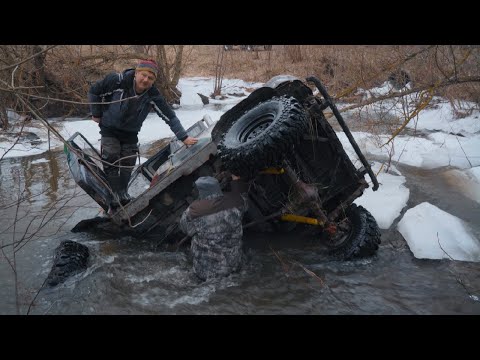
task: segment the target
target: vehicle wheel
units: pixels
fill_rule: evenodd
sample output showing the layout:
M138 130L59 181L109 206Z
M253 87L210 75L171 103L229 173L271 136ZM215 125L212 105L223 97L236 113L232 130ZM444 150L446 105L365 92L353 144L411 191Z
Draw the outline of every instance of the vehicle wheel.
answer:
M381 235L375 218L364 207L353 204L347 209L345 219L337 224L337 232L330 240L331 254L344 260L367 257L374 255L378 248L381 241L380 237Z
M89 250L86 246L76 242L67 240L61 242L59 246L55 250L55 255L53 264L45 283L51 287L63 282L69 277L85 270L87 266L89 254Z
M298 143L300 137L308 131L309 120L305 110L295 98L285 96L272 98L254 107L246 112L225 131L225 135L218 145L218 151L225 167L233 173L248 178L255 176L256 172L267 167L279 165L285 156L290 153L293 146Z

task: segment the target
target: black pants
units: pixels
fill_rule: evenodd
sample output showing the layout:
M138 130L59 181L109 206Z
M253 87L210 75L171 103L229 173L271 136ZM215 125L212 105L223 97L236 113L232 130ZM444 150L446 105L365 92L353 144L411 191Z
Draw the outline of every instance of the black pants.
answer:
M136 157L138 153L138 143L125 142L115 137L110 137L102 136L101 141L101 151L102 159L107 162L114 165L103 163L103 168L107 177L112 176L126 176L130 177L131 173L136 162ZM117 160L122 159L121 162ZM118 165L121 166L119 169Z

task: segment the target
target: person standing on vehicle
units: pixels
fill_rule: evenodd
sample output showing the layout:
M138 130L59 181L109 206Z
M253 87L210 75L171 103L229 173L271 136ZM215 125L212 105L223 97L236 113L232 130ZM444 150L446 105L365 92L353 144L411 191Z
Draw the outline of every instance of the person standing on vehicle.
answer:
M101 152L104 171L112 191L114 200L111 201L109 212L118 206L127 204L131 199L127 190L132 170L135 164L138 151L138 134L144 121L152 108L168 125L177 138L187 145L194 145L198 139L189 136L174 112L154 85L158 72L158 66L154 60L143 60L133 69L127 69L120 73L110 73L103 79L93 84L90 88L88 95L93 120L99 124L101 137Z
M217 179L209 176L199 178L194 182L198 192L198 199L192 202L182 215L180 222L180 229L192 238L191 245L193 260L193 271L200 279L205 280L225 276L240 269L243 257L242 242L243 233L242 222L243 216L248 207L248 203L246 198L247 186L238 176L232 175L231 191L223 193Z

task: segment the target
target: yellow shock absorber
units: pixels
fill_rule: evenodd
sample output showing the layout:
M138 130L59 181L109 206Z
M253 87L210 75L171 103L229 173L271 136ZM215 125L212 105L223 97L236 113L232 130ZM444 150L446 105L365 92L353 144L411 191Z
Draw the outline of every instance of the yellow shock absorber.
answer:
M285 173L285 170L283 168L277 169L279 168L267 168L261 171L260 170L260 174L266 174L279 175Z
M281 220L284 221L294 222L310 224L311 225L323 226L324 224L325 223L315 218L306 217L292 214L285 214L281 216Z

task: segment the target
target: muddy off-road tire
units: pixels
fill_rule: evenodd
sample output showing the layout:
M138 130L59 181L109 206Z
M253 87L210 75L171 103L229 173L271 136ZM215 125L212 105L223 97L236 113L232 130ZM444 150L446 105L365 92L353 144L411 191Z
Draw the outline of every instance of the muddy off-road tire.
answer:
M308 131L309 121L305 110L294 97L274 97L254 107L243 114L227 129L223 139L218 145L218 151L225 167L234 174L244 177L251 178L260 170L272 166L279 165L285 156L291 152L293 147L299 142L300 138Z
M50 272L46 280L46 285L52 287L65 281L69 277L85 270L87 266L89 255L89 247L73 241L67 240L61 242L59 246L55 250L54 261Z
M345 230L342 234L341 227L343 225L339 225L339 230L338 237L331 245L331 255L342 260L348 260L366 257L374 255L378 249L379 245L381 241L379 228L375 219L370 212L361 206L355 204L352 204L346 211Z
M225 134L231 127L241 116L255 107L259 104L268 100L276 96L279 96L273 88L269 87L262 87L253 91L250 95L221 116L219 120L215 125L212 131L212 140L218 145L220 141L224 138Z

